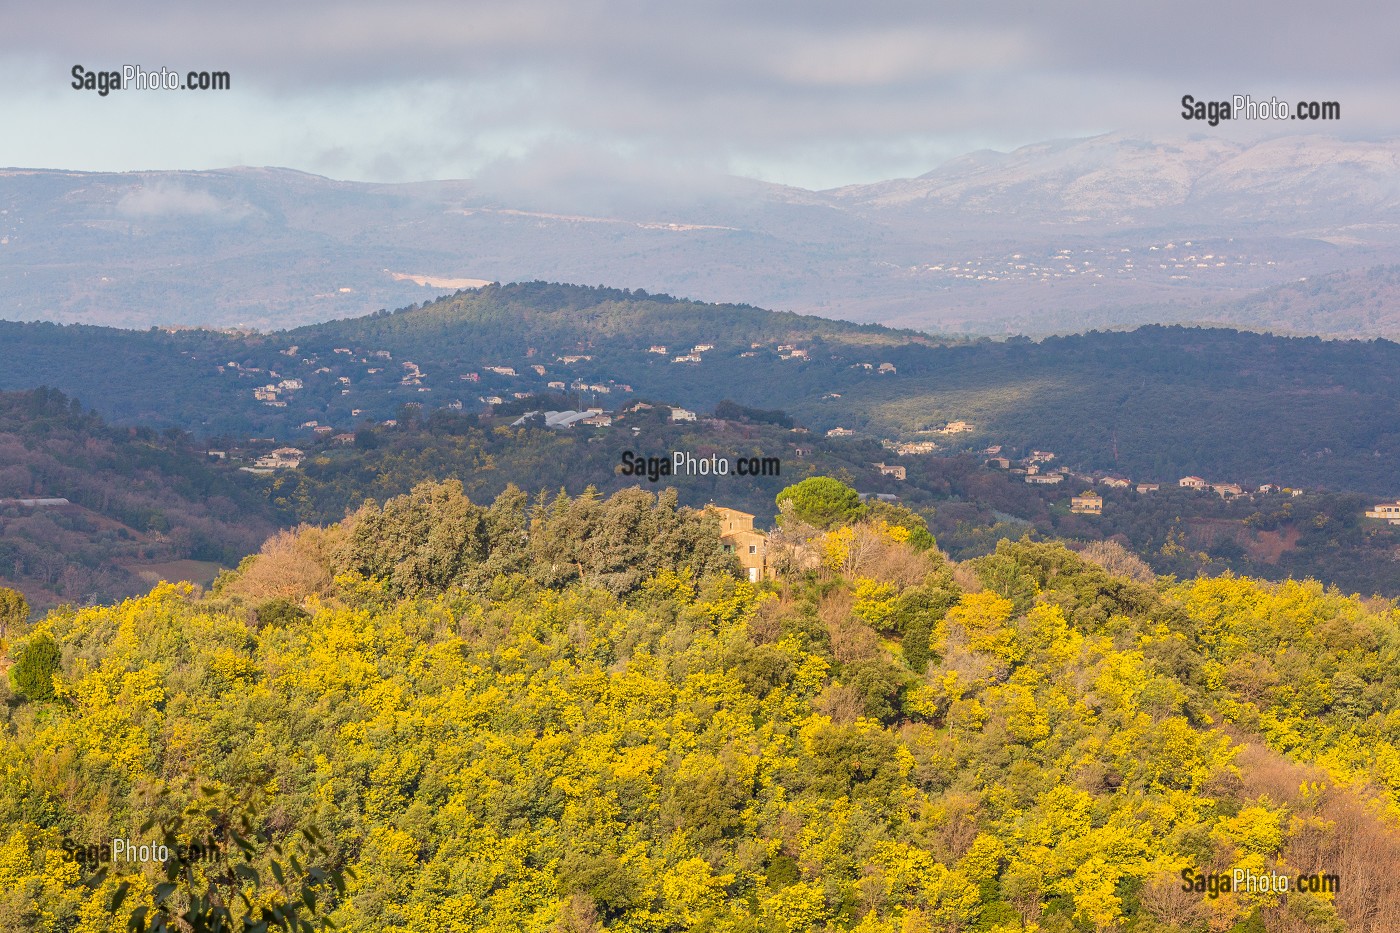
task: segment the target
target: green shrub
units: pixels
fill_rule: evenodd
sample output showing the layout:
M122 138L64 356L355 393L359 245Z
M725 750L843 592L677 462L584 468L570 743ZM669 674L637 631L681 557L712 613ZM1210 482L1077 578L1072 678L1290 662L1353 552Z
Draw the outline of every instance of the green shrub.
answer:
M30 700L46 700L54 697L53 677L60 669L61 652L57 644L46 634L41 633L32 638L19 649L15 663L10 671L11 684L16 693Z
M284 627L308 618L309 614L292 600L287 598L275 598L259 604L255 609L255 613L259 627Z

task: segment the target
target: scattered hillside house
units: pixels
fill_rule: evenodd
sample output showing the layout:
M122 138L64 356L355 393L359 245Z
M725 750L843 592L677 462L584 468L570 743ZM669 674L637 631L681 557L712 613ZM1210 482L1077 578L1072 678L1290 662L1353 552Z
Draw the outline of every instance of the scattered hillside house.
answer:
M1210 487L1223 498L1233 498L1245 495L1244 491L1238 484L1230 483L1221 483L1219 484L1214 484Z
M265 402L271 402L277 399L278 388L274 384L256 388L253 391L254 399Z
M1103 498L1094 490L1089 490L1081 495L1072 497L1071 502L1071 512L1078 514L1084 514L1101 515L1103 508Z
M589 409L590 413L588 417L584 418L580 423L594 427L607 427L611 426L613 420L611 415L598 409Z
M724 551L736 556L748 580L754 582L773 576L767 561L766 533L753 528L754 515L729 508L709 505L705 511L714 511L720 522L720 541Z
M334 348L332 353L339 354L343 354L348 355L352 354L352 350L348 348Z
M648 352L656 354L665 355L668 353L668 348L663 345L653 345L649 347Z
M897 371L895 365L887 362L884 362L879 364L877 371L882 374L895 374Z
M351 382L350 377L342 376L338 378L338 382L343 385L348 386Z
M991 457L987 462L988 466L1004 470L1008 470L1011 466L1011 462L1007 457Z
M1147 483L1146 482L1137 484L1136 491L1140 494L1146 494L1159 491L1160 485L1156 483Z
M853 364L851 368L862 368L866 370L873 370L873 364L869 363L857 363Z
M593 357L590 355L565 355L556 358L561 362L567 365L582 361L591 361Z
M283 380L278 384L278 388L282 390L291 391L301 390L303 387L303 382L299 379L292 378Z
M498 375L515 377L517 373L513 367L503 366L488 366L484 368L488 371Z
M273 450L268 454L255 460L255 466L264 469L297 469L305 456L304 452L297 448L285 447Z
M992 445L982 451L983 454L989 456L996 456L1001 454L1003 449L1002 445Z
M482 399L486 404L494 406L500 405L504 403L504 401L500 396L492 395Z
M779 353L790 352L795 349L795 345L786 344L776 346ZM759 346L758 344L753 344L755 348Z
M838 426L825 432L827 437L846 437L853 436L855 432L846 428Z
M1372 509L1365 512L1365 517L1384 521L1392 525L1400 525L1400 500L1395 503L1386 503L1378 504Z
M696 421L696 413L686 409L678 407L670 407L670 420L674 422L685 421L691 422Z
M780 354L780 359L785 360L807 360L810 358L807 350L803 349L795 349Z
M531 369L539 376L544 376L546 373L545 366L538 364L532 364Z
M702 357L692 354L675 356L672 361L674 363L698 363L702 362Z
M1061 474L1057 473L1046 473L1044 474L1029 474L1025 477L1025 481L1029 484L1050 485L1057 484L1063 482L1065 477Z
M1055 452L1039 450L1033 450L1030 457L1028 459L1035 462L1047 462L1055 459Z
M460 380L465 381L473 382L475 383L480 381L480 377L478 373L474 372L459 375Z
M1132 484L1126 479L1115 477L1105 477L1099 481L1101 485L1104 485L1110 488L1127 488Z
M388 360L392 358L391 353L386 350L375 350L377 351L372 351L370 355L376 358Z
M533 393L529 392L514 392L512 394L514 398L518 400L532 397Z
M937 445L931 441L920 441L918 442L904 442L893 445L893 449L900 455L931 454L937 449Z
M332 434L334 430L332 426L326 425L320 425L313 429L315 434L320 435Z
M962 420L956 420L949 423L939 432L943 434L955 434L969 432L973 431L974 429L972 424Z
M552 389L563 390L566 386L563 381L551 381L547 383L547 387Z
M714 349L714 345L708 344L700 344L693 347L691 351L692 353L697 354L710 351Z
M206 450L206 456L211 459L226 460L227 458L227 451L219 450Z
M589 384L585 387L590 391L602 394L608 394L612 391L609 386L601 384Z
M627 412L636 412L649 410L653 410L654 406L649 403L640 401L636 402L625 410Z
M459 399L454 399L445 406L448 410L461 411L463 408L463 402Z
M1203 479L1197 476L1188 476L1180 479L1178 482L1179 487L1195 489L1203 489L1207 488L1209 484Z
M340 445L348 445L353 444L355 437L353 433L341 433L336 435L331 439L333 443Z
M303 428L315 428L319 426L319 422L316 420L311 420L302 423L301 426Z
M881 475L890 476L898 480L902 481L906 479L906 467L898 465L888 465L881 462L874 465Z

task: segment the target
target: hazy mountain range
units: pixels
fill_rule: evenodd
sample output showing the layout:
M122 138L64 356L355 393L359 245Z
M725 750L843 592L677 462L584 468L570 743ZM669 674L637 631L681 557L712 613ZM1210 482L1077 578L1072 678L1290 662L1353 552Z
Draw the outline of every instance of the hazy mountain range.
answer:
M936 331L1046 333L1172 321L1213 321L1295 332L1363 336L1400 334L1400 315L1386 295L1400 254L1400 144L1292 136L1246 145L1220 134L1175 143L1118 134L960 157L920 177L815 192L743 179L505 178L401 184L346 183L284 169L244 168L199 172L87 173L0 169L0 318L133 325L184 325L282 327L402 306L480 282L544 279L615 285ZM1328 275L1321 291L1307 283Z

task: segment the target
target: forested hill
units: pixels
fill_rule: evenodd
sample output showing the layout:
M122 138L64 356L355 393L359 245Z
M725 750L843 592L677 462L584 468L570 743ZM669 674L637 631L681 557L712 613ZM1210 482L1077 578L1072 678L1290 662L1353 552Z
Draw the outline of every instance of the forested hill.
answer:
M211 579L220 565L231 566L275 529L271 508L256 491L209 467L202 450L176 430L159 434L148 427L113 427L56 390L40 389L25 393L0 393L0 584L19 588L36 608L60 603L83 604L109 601L145 591L155 581L166 578ZM68 504L35 506L22 503L23 499L66 499Z
M347 431L363 420L396 418L404 403L485 411L489 400L543 393L564 385L576 404L616 409L640 397L705 411L724 398L764 409L785 409L816 432L842 427L876 438L928 439L949 421L971 421L974 431L953 439L966 450L997 444L1054 450L1071 467L1125 473L1133 479L1171 482L1186 474L1245 484L1277 483L1390 496L1400 493L1393 464L1400 455L1400 345L1388 341L1328 341L1196 328L1158 327L1030 341L940 341L916 334L729 305L708 305L609 289L530 283L463 292L422 307L270 334L227 334L202 331L146 332L0 323L0 352L15 364L0 372L0 388L23 388L47 381L97 407L112 420L182 428L206 435L271 436L294 443L308 420Z
M443 359L443 351L458 347L480 354L514 359L533 345L539 352L560 353L583 348L645 351L654 344L666 345L673 355L684 354L697 344L713 344L717 350L749 350L752 344L774 345L789 341L833 341L838 343L895 346L930 339L920 332L761 309L748 305L703 303L635 290L535 282L498 285L454 294L418 308L317 324L284 332L287 339L316 349L328 342L390 348L406 358Z
M637 490L532 501L511 489L489 504L468 501L457 484L427 484L334 526L281 534L204 596L170 584L117 606L57 611L11 633L13 666L0 690L5 762L0 774L0 928L17 933L63 929L113 933L213 900L232 908L317 910L347 933L467 931L821 933L1342 930L1381 933L1399 913L1400 805L1400 620L1393 604L1348 599L1314 584L1156 579L1121 549L1099 548L1091 561L1055 543L1003 542L994 554L957 564L940 554L906 511L859 506L854 492L828 479L792 493L782 532L769 538L777 579L743 583L717 541L718 521ZM165 826L175 847L212 839L206 861L114 862L100 879L75 858L114 839L156 842ZM1219 886L1235 870L1289 883L1231 890Z

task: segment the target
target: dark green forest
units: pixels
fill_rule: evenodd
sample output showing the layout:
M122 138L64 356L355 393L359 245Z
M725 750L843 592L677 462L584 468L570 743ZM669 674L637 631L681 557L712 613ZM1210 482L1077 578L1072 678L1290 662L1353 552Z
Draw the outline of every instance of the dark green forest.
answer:
M34 607L102 602L137 593L158 578L212 579L218 567L232 567L276 527L335 523L369 499L384 501L426 481L457 480L472 497L491 499L513 484L530 492L582 494L590 485L606 495L635 486L677 494L681 504L699 508L710 502L752 512L762 528L773 526L776 492L811 475L835 475L867 494L894 495L926 520L943 548L960 560L991 552L1001 538L1031 534L1088 544L1110 539L1141 555L1156 572L1187 578L1233 571L1265 579L1312 578L1355 593L1396 595L1400 530L1360 517L1372 500L1353 494L1309 492L1297 498L1276 494L1230 501L1168 485L1153 495L1098 487L1106 502L1103 516L1071 515L1068 500L1084 488L1073 480L1056 487L1033 486L970 455L897 457L870 438L830 438L791 430L786 414L721 403L716 413L728 416L672 423L664 406L625 413L609 428L510 427L512 413L496 418L405 405L394 426L362 426L347 444L325 437L301 444L307 455L299 469L257 475L238 469L271 444L229 451L234 460L209 460L204 445L176 429L114 427L54 389L0 395L0 497L62 496L74 504L56 510L0 506L0 582L21 589ZM769 476L669 476L654 483L621 473L621 455L667 457L677 449L701 458L775 457L780 471ZM908 470L905 482L878 474L876 462L897 462Z
M454 478L474 497L494 497L508 485L580 493L590 485L608 494L639 483L619 470L623 451L662 456L681 449L700 457L778 456L782 472L774 477L686 476L639 482L644 488L677 490L681 503L697 508L711 502L752 512L762 526L772 526L776 492L811 475L838 476L868 494L895 495L925 518L945 550L962 560L990 552L1001 538L1031 534L1082 542L1114 540L1143 556L1157 572L1186 578L1232 571L1266 579L1313 578L1360 594L1400 595L1400 530L1361 517L1372 501L1356 494L1309 492L1297 498L1275 493L1226 501L1215 494L1166 486L1152 495L1097 486L1106 502L1103 516L1072 515L1068 500L1086 487L1072 480L1053 487L1028 485L1020 476L987 468L978 456L895 455L872 440L795 434L779 425L740 419L676 424L656 410L629 413L610 429L561 431L523 427L451 412L434 412L425 417L410 409L394 427L362 428L352 446L321 441L299 468L257 480L283 523L335 521L365 500L404 494L418 482ZM875 462L896 462L906 467L906 481L879 475Z

